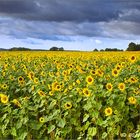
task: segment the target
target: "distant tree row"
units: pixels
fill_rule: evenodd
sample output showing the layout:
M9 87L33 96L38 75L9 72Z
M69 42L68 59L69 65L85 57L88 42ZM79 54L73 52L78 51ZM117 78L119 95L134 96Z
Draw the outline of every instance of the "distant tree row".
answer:
M64 48L63 47L57 48L59 47L52 47L51 46L50 51L64 51Z
M97 49L92 50L94 51L124 51L122 49L112 48L107 48L105 50L103 49L99 50Z
M136 44L132 42L130 44L129 42L128 49L127 47L126 51L140 51L140 44Z
M9 51L30 51L32 49L21 47L12 47L14 48L10 48Z

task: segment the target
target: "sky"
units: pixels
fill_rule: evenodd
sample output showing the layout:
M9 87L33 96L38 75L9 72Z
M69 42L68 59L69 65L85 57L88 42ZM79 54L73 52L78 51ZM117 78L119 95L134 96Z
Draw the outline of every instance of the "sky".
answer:
M140 0L0 0L0 48L23 47L34 49L45 49L47 50L54 46L58 47L62 47L66 50L76 50L91 51L97 48L98 50L108 48L116 48L125 50L130 42L140 43Z

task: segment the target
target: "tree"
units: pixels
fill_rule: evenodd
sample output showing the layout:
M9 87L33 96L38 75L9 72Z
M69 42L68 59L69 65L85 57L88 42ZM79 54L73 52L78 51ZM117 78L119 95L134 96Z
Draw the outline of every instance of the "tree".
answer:
M59 51L64 51L64 49L65 48L61 47L60 46Z
M125 50L130 51L140 51L140 44L136 44L132 42L130 44L129 42L128 48Z
M60 48L53 46L55 47L52 47L51 46L50 51L58 51L59 49Z
M99 50L95 48L93 51L97 51Z

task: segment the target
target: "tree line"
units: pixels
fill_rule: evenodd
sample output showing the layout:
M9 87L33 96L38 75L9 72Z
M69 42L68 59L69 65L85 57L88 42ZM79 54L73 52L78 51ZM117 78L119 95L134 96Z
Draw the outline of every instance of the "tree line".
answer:
M0 48L0 51L65 51L63 47L58 47L54 46L52 47L48 50L42 49L31 49L23 47L15 47L8 49ZM128 44L128 47L125 51L136 51L140 51L140 44L136 44L132 42ZM99 51L124 51L123 49L112 48L108 48L99 50L96 48L92 51L96 51L94 52ZM66 51L68 51L67 49Z

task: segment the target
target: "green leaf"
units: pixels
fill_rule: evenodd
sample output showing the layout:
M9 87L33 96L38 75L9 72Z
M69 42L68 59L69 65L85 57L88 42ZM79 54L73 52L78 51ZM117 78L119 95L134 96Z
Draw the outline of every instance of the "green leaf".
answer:
M51 109L56 105L57 101L55 100L53 100L48 107L49 111Z
M18 138L20 140L25 140L26 135L27 137L28 132L22 132Z
M88 117L89 119L89 114L85 114L83 120L83 122L87 121Z
M84 125L82 129L83 129L83 131L87 130L90 124L90 122L88 120L85 125Z
M102 137L102 139L105 139L107 137L107 133L105 132L103 132Z
M94 136L95 136L97 132L97 128L95 127L89 127L88 130L88 135L93 137Z
M100 111L95 111L95 109L92 113L92 117L94 118L98 118L99 112Z
M62 128L64 127L66 123L64 119L59 119L61 120L57 120L59 121L58 126Z
M16 136L17 136L16 130L14 126L11 130L11 135Z
M52 125L48 126L48 133L52 132L55 128L55 125Z
M8 114L5 113L2 117L1 120L2 121L6 118Z
M34 130L38 130L42 127L43 123L40 123L36 121L32 121L29 126Z
M88 111L88 110L92 108L92 104L90 102L86 102L88 103L84 105L83 108Z

